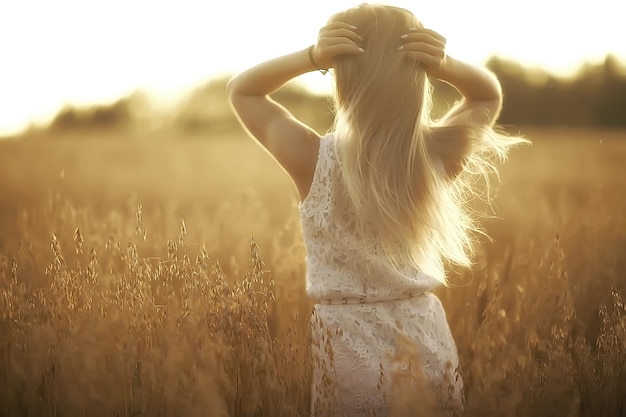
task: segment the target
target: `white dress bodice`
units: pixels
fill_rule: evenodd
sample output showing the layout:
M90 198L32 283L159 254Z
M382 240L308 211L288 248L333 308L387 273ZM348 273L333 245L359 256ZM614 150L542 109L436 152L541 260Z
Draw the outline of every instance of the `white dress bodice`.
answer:
M311 297L319 299L356 298L364 298L370 301L395 299L406 293L423 293L440 284L437 280L430 276L410 268L398 271L382 254L376 236L366 232L362 235L356 231L354 210L347 200L340 178L340 170L337 163L337 152L333 135L328 135L321 138L317 165L309 193L299 207L304 240L307 253L307 294Z

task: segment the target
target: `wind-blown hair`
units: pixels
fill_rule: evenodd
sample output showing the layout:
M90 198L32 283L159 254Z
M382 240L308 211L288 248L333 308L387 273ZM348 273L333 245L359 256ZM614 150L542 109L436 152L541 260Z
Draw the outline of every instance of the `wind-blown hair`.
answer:
M357 215L357 227L376 235L386 256L396 268L414 267L446 284L444 265L451 263L464 266L471 265L476 232L481 232L467 201L475 195L471 187L477 176L497 173L493 162L505 158L509 146L524 140L497 134L491 126L474 126L470 125L446 126L431 119L431 85L423 68L398 52L402 34L422 25L411 12L397 7L365 4L334 15L329 21L341 21L355 26L363 41L364 54L339 57L334 64L336 117L333 128L337 142L343 184Z

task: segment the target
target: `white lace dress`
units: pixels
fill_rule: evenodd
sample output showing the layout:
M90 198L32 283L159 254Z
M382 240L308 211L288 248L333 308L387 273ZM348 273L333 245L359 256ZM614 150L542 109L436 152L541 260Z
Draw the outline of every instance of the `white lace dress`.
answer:
M316 357L313 370L311 413L316 416L383 416L387 414L389 397L393 396L391 376L395 370L406 368L407 364L393 358L399 336L414 342L426 380L439 394L439 401L446 406L450 415L456 414L464 407L463 385L456 348L440 300L430 292L439 283L434 278L414 270L394 271L390 264L378 254L375 236L359 236L351 226L354 215L343 192L333 136L328 134L321 139L317 165L309 194L300 205L300 217L307 254L307 269L306 286L308 295L320 301L315 307L312 321L313 352ZM413 392L413 399L425 393Z

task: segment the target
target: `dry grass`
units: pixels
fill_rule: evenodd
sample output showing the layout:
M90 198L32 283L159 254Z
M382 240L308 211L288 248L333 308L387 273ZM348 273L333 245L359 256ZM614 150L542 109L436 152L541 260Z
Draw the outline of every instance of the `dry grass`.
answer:
M310 362L309 303L304 294L304 255L293 194L285 177L262 152L246 142L129 142L75 141L68 139L54 143L0 144L0 335L0 416L192 416L308 416ZM626 151L623 132L528 131L535 145L515 152L503 172L503 184L495 202L499 218L484 221L494 243L484 242L474 271L452 272L454 286L440 291L458 347L466 379L467 415L572 416L626 416L626 312L620 294L626 294L626 199L622 174ZM400 395L392 415L429 415L427 400ZM420 386L420 381L410 380L399 386Z

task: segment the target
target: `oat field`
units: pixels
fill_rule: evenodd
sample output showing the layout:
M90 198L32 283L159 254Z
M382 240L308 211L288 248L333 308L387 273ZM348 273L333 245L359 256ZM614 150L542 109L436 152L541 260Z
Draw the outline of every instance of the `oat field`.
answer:
M219 138L172 134L137 137L128 133L84 133L0 144L0 416L308 416L310 362L309 317L312 305L304 293L304 250L299 231L296 194L285 174L251 141L233 133ZM493 203L494 213L482 222L492 241L483 238L473 270L450 270L452 286L438 290L447 312L466 377L467 416L626 416L626 181L626 131L521 128L534 145L515 149L501 172L501 183ZM435 415L420 392L394 402L393 415Z

